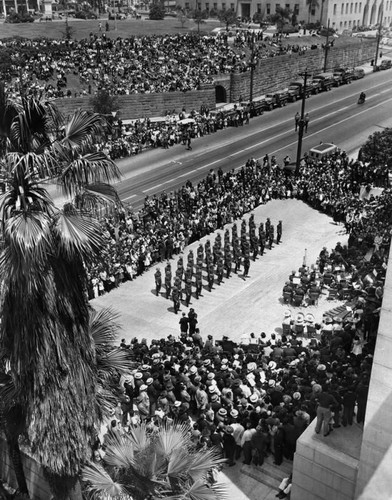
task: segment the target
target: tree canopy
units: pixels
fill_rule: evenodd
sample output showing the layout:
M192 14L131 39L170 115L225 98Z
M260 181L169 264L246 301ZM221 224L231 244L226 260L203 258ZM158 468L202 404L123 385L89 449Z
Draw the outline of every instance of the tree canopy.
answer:
M371 135L361 149L361 159L366 162L370 162L374 165L382 166L387 165L391 170L392 166L392 128L387 128L382 131L378 131Z

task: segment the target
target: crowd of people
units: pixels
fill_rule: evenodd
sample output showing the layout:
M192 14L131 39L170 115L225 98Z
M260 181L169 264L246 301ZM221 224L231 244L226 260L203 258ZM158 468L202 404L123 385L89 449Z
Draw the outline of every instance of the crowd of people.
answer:
M212 113L207 106L202 105L199 111L192 109L188 114L185 109L177 113L173 110L167 112L165 117L152 119L144 119L124 122L120 119L115 121L111 126L112 134L106 137L104 141L95 144L96 150L102 150L113 160L141 153L144 149L155 148L162 148L166 149L177 144L189 145L189 141L218 131L230 127L237 127L249 123L251 113L247 106L235 105L233 109L229 112L220 111Z
M214 36L200 36L196 33L119 37L112 39L104 33L90 33L90 37L82 40L52 39L42 38L34 40L16 38L0 41L0 49L4 54L4 60L0 72L1 79L6 82L9 93L17 95L23 87L24 93L49 97L71 97L91 94L103 86L116 95L196 90L203 84L211 84L217 74L250 71L250 33L238 32L235 45L228 44L225 32ZM306 49L307 45L277 46L275 41L258 41L257 36L253 46L253 53L257 60L289 52L300 52ZM72 74L72 85L69 80Z
M135 369L121 376L119 384L119 403L101 437L100 446L105 446L104 432L115 427L118 432L127 432L128 425L136 425L141 421L155 423L179 421L187 425L197 447L218 447L230 466L239 461L247 465L262 466L266 457L271 454L276 465L293 458L298 438L313 419L317 418L315 432L327 437L334 429L364 423L375 338L373 334L365 343L367 302L376 296L380 304L382 295L373 294L373 284L363 282L361 292L352 304L349 314L335 317L325 314L322 323L315 325L316 334L310 335L304 330L299 331L294 320L283 319L281 334L250 333L237 344L227 337L217 340L210 334L203 338L198 327L197 312L192 308L179 319L179 334L153 340L149 346L146 339L133 338L129 345L123 338L121 348L129 351L135 363ZM338 247L329 252L321 251L317 265L326 260L330 266L336 264L336 257L342 250Z
M102 228L107 240L106 250L102 254L101 261L88 269L90 299L109 291L124 281L134 279L152 265L160 262L164 262L181 253L187 245L241 218L258 206L274 198L288 198L293 196L293 180L285 175L283 171L278 168L274 156L270 159L267 154L262 164L252 157L244 167L237 171L233 170L225 173L220 169L216 172L212 171L202 180L195 185L189 181L179 191L146 197L144 207L137 212L128 207L102 218ZM256 238L260 237L257 230Z
M372 175L374 180L379 179L379 168L372 168L369 164L365 170L362 162L349 160L343 151L320 163L308 158L304 162L298 179L287 175L277 164L276 158L266 155L261 162L252 158L238 171L212 171L196 185L188 181L179 191L147 197L141 210L135 211L128 207L105 217L102 221L103 230L107 237L107 246L100 262L89 269L89 296L92 298L109 291L124 281L134 279L152 265L169 260L184 251L187 245L241 218L258 206L272 199L297 197L332 216L339 223L343 223L349 235L349 248L360 246L367 250L374 247L375 253L382 261L390 245L391 223L388 215L392 202L391 190L387 186L377 198L371 195L360 198L361 184L369 181ZM260 235L256 234L260 246Z

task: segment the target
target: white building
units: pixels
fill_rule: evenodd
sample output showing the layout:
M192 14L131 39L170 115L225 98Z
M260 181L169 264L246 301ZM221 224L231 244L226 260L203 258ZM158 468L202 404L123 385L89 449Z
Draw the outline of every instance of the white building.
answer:
M239 17L250 19L258 12L265 17L274 13L277 7L290 9L296 17L297 22L314 23L319 22L326 27L329 22L331 27L340 32L346 29L351 29L357 26L371 26L379 23L382 18L382 26L389 27L392 21L392 0L295 0L285 0L285 4L280 0L214 0L178 0L178 5L189 10L197 9L209 11L231 9L235 11Z

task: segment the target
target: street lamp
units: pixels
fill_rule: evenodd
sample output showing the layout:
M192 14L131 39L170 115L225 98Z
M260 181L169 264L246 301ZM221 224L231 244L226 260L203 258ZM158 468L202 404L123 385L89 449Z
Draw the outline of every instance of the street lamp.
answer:
M304 78L304 82L302 98L301 111L301 116L299 122L298 140L297 149L296 166L295 171L295 175L298 176L299 174L301 158L302 143L303 137L303 131L305 123L304 122L305 110L306 90L308 74L306 69L305 72L298 74Z

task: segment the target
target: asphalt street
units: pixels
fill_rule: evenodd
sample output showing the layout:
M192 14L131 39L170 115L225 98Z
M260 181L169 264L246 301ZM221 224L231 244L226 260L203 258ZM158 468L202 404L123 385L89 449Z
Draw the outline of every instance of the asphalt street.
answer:
M192 141L193 151L187 151L185 146L178 145L167 150L159 149L148 151L136 156L120 160L118 164L124 176L117 186L121 199L137 208L141 205L146 195L177 189L188 180L195 181L204 177L211 168L217 170L220 166L224 171L240 167L249 157L261 158L267 153L281 159L287 154L294 160L297 152L297 134L294 130L294 115L300 108L300 101L272 111L251 120L249 124L236 128L230 128ZM349 153L357 151L362 143L373 133L392 125L392 83L390 70L369 75L365 78L318 95L312 96L306 101L306 111L311 116L308 132L304 137L302 153L321 142L332 142ZM357 103L357 97L362 90L368 95L366 103L360 107Z

